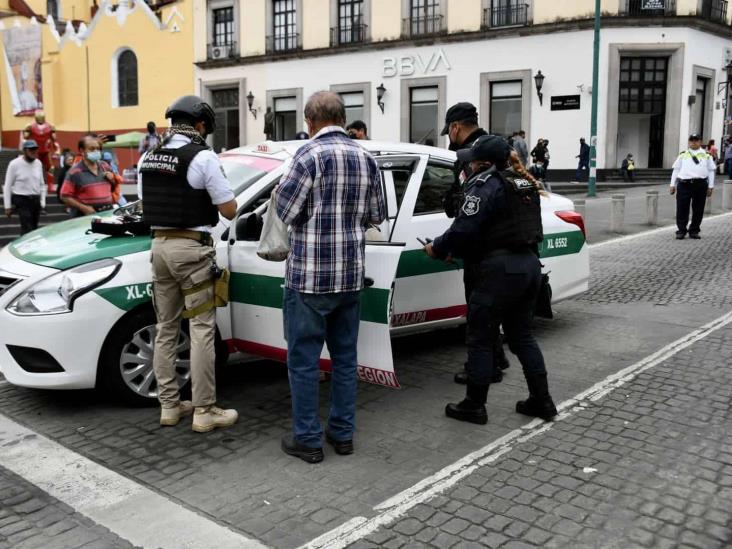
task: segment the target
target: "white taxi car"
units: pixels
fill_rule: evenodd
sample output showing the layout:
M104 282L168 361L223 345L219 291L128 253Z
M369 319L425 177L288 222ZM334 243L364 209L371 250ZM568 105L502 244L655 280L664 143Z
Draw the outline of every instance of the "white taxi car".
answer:
M89 218L77 218L31 232L0 250L0 369L8 381L19 386L54 389L105 388L130 401L146 401L157 396L152 364L155 320L151 302L150 238L146 236L105 236L89 232ZM463 323L466 310L460 264L447 264L427 258L417 238L435 238L452 223L443 212L440 199L453 180L454 153L443 149L416 145L362 141L362 145L373 153L380 167L388 211L377 238L367 243L366 284L363 299L358 355L360 379L390 387L400 387L391 357L391 335L436 329ZM230 224L222 219L214 233L219 264L231 270L231 304L217 310L217 361L225 361L230 350L282 361L286 355L281 316L284 264L265 261L255 255L269 195L301 142L265 143L224 152L220 158L237 197L238 217ZM589 262L583 222L568 199L552 194L541 198L545 237L540 254L550 283L554 303L579 294L588 288ZM182 329L178 351L177 370L182 386L189 380L189 339ZM330 368L326 350L320 366Z

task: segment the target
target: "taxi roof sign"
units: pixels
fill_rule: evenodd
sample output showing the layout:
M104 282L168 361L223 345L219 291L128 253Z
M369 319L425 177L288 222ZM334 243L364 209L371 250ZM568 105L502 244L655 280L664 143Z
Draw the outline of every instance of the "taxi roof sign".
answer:
M271 141L264 141L264 142L257 144L255 149L257 153L268 154L275 154L284 150L283 147Z

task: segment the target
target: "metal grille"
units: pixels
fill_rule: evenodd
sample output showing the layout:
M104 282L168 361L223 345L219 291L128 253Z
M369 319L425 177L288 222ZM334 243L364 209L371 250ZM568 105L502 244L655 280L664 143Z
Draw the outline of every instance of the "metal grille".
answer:
M408 20L408 36L414 36L435 34L442 31L442 24L443 16L439 13L440 9L439 0L411 0L410 9L410 16Z
M702 4L701 13L701 17L708 20L717 22L726 23L727 11L727 0L704 0Z
M526 25L528 21L529 5L525 3L514 0L494 0L491 4L491 8L484 10L484 26L492 28L511 26Z
M626 57L621 59L620 74L619 113L646 114L657 114L665 112L666 90L667 58L643 57Z
M233 7L225 7L227 8L213 9L213 46L227 46L232 44L234 40L234 11Z

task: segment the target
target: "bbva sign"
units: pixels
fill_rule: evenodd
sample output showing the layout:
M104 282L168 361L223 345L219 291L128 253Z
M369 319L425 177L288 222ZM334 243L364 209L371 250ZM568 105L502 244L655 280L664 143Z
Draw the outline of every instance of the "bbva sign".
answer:
M450 70L451 66L443 49L440 49L427 58L421 54L417 54L397 57L387 57L383 59L383 77L388 78L398 76L402 76L425 75L436 72L442 65L445 70Z

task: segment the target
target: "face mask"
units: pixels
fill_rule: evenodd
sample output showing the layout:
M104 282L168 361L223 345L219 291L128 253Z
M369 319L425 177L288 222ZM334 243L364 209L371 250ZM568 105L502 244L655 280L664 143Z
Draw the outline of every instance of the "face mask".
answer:
M91 151L87 153L86 154L86 158L91 162L95 163L100 161L102 155L100 151Z

